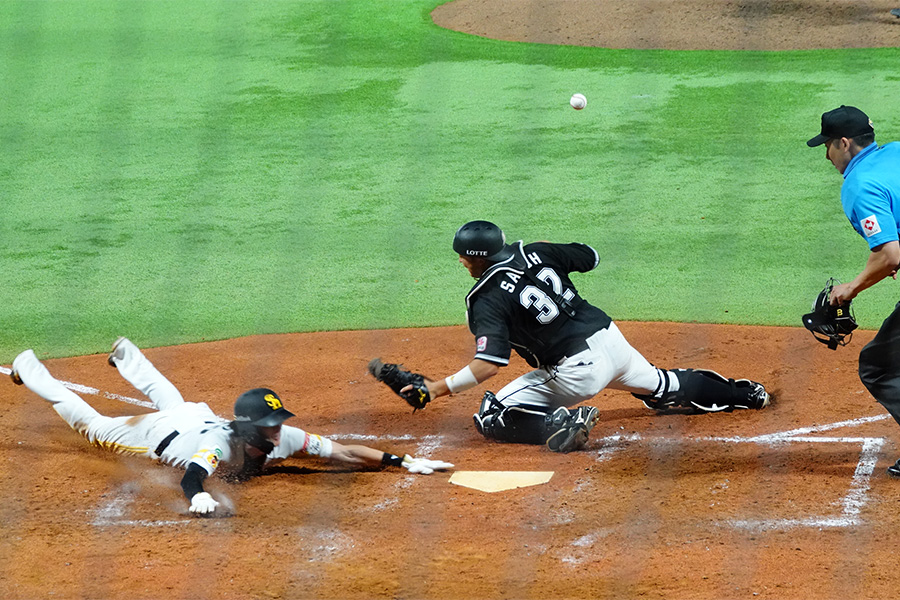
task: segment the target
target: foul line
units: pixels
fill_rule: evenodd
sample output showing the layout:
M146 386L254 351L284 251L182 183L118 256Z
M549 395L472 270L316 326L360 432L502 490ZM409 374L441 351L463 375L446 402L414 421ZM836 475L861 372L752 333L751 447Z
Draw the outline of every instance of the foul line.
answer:
M793 442L814 443L842 443L861 444L860 457L847 494L841 499L842 513L836 517L812 517L801 519L733 520L725 523L736 528L758 530L786 529L796 527L837 528L859 525L861 521L860 512L867 502L871 476L874 471L878 453L886 441L882 437L839 437L813 436L809 434L847 427L852 427L887 419L890 415L878 415L807 427L781 432L745 437L703 437L675 439L664 437L645 437L640 434L606 436L599 440L603 446L598 453L598 461L604 461L621 449L623 443L649 440L655 443L675 443L684 441L734 443L753 443L774 446ZM108 392L71 382L61 381L63 385L75 392L100 396L148 408L155 408L151 402ZM151 526L176 524L182 521L120 521L103 516L102 511L94 525L121 524ZM398 436L385 435L379 436L351 434L329 436L334 439L408 441L415 438L407 434ZM427 454L440 444L441 436L426 436L420 450ZM8 376L11 372L11 368L0 367L0 372Z
M131 404L148 408L155 408L152 402L147 401L102 391L96 388L91 387L71 382L63 381L59 381L65 387L75 392L84 394L97 395ZM0 373L7 375L11 374L11 369L6 367L0 367Z
M771 446L783 445L792 442L815 443L848 443L861 445L860 456L848 491L841 501L842 510L839 516L812 517L801 519L731 520L724 523L733 527L758 531L787 529L797 527L832 528L855 526L861 523L860 512L867 502L871 476L877 462L878 454L886 441L882 437L833 437L808 435L846 427L853 427L886 419L891 415L879 415L796 429L788 431L747 437L703 437L675 439L668 437L647 437L637 434L608 436L599 440L603 445L598 454L598 461L608 460L610 456L623 448L623 443L632 442L651 441L655 443L678 443L684 441L734 443L753 443Z

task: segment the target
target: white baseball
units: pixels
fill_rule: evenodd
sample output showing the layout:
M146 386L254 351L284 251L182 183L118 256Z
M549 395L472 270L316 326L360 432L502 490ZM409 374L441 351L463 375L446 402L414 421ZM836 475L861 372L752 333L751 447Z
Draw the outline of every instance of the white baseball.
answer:
M579 110L585 108L586 104L586 98L583 94L577 93L572 96L570 100L570 104L574 109Z

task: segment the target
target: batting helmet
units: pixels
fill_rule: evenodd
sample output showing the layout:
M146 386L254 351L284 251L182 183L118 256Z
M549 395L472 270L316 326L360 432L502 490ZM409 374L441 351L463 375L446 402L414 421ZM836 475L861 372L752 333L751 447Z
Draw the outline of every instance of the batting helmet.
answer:
M453 242L453 249L458 255L474 258L482 258L490 262L498 262L509 258L513 253L512 248L505 243L505 235L499 227L491 222L478 220L469 222L460 227L455 234Z
M294 415L283 407L282 401L273 390L266 388L256 388L247 391L240 395L235 403L234 410L235 421L259 427L275 427Z
M833 287L836 282L833 277L827 281L825 288L817 296L812 305L812 312L805 314L802 318L804 326L811 331L817 340L827 345L831 349L835 351L838 345L846 345L852 337L852 333L858 326L853 313L851 301L839 306L831 306L829 299Z

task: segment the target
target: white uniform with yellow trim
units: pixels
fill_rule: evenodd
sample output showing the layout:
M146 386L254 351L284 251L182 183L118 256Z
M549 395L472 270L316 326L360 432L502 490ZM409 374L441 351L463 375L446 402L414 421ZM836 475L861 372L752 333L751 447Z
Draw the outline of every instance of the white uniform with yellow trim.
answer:
M80 397L53 377L30 349L22 353L13 361L13 368L29 389L51 403L58 414L74 429L94 445L119 453L144 456L184 469L193 461L212 474L221 463L231 463L235 452L243 452L235 444L229 421L218 416L204 403L186 403L180 393L129 340L121 340L114 363L122 376L151 400L157 412L134 416L108 417L100 414ZM327 457L331 455L332 443L329 439L289 426L282 426L280 442L267 457L267 461L283 459L298 453ZM157 454L160 444L168 437L169 443ZM243 459L240 454L234 459Z

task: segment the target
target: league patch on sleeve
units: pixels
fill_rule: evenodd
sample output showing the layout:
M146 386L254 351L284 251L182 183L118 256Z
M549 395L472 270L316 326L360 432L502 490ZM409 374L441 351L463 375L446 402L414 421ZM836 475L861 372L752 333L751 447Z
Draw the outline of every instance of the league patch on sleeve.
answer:
M192 460L205 467L211 474L218 467L219 461L222 455L221 449L216 448L212 450L208 449L201 449L192 456Z
M483 352L487 348L488 340L486 336L482 336L477 338L476 345L476 352Z
M865 218L860 221L861 228L866 237L870 237L881 232L881 229L877 220L874 214Z

